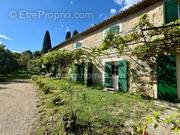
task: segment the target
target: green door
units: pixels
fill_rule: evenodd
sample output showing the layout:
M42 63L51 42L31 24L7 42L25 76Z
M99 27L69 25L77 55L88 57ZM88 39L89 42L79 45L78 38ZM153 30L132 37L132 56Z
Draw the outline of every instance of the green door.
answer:
M120 91L127 92L128 90L128 73L127 69L129 68L127 68L128 64L127 61L123 60L125 61L120 61L118 64L118 68L119 82L118 84L119 88Z
M93 63L89 62L88 65L88 70L87 74L88 72L87 77L87 86L91 86L93 81Z
M105 65L105 80L104 87L108 88L112 88L113 83L112 78L112 62L106 62Z
M79 65L77 64L75 64L72 68L72 80L76 82L78 81L79 82L84 82L84 63L83 63Z
M168 23L176 20L177 18L178 20L178 4L177 0L165 0L164 7L165 21L165 23Z
M175 102L177 101L177 87L176 70L176 60L175 56L162 56L157 59L157 75L158 91L158 98L164 100Z
M75 64L72 66L72 73L71 71L72 77L72 79L75 83L77 80L77 66L79 65Z
M83 62L82 64L78 65L78 77L77 81L82 82L83 84L84 80L84 69L85 67Z

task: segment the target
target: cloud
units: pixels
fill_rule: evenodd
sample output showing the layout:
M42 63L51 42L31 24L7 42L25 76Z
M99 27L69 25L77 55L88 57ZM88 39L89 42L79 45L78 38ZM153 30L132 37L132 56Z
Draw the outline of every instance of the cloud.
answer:
M124 5L123 10L128 8L135 4L136 4L141 1L143 0L125 0L125 7Z
M0 40L0 44L3 44L2 40L1 42Z
M115 9L110 9L110 14L114 14L113 15L117 13L117 10Z
M122 6L125 0L112 0L119 5L121 5Z
M122 7L120 11L124 10L139 2L143 0L113 0L113 1Z
M11 40L12 40L12 39L2 34L0 34L0 39Z

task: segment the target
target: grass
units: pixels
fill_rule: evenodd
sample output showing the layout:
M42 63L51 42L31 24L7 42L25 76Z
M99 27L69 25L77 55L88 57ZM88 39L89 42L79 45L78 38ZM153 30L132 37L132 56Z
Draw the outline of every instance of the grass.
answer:
M143 99L140 95L132 95L128 93L117 93L119 92L112 93L78 84L66 81L67 80L55 80L48 78L38 77L34 77L33 80L39 85L40 89L45 89L49 88L50 92L49 94L45 94L39 91L39 95L41 96L40 105L40 114L41 112L40 124L37 130L36 134L40 135L47 134L57 135L61 135L65 134L63 127L62 120L63 116L72 110L77 111L78 124L85 127L88 125L91 126L91 131L87 130L81 130L81 134L106 134L110 135L119 134L125 134L124 129L128 130L130 126L134 125L136 123L143 117L155 111L161 110L155 106L151 100L147 100ZM64 104L58 106L53 103L53 98L60 97L64 102ZM68 92L67 87L71 86L72 91Z
M21 70L23 69L19 70L18 70L12 73L9 73L5 75L6 74L0 74L0 82L3 81L7 81L17 79L30 79L31 77L31 73L30 73L25 70Z

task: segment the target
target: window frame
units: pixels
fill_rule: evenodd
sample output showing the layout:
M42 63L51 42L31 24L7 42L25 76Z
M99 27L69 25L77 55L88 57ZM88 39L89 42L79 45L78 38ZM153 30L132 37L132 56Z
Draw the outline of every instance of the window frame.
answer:
M75 42L74 43L74 49L78 49L82 47L82 43L78 41L79 42ZM77 43L80 45L78 46L77 47Z
M103 41L106 37L106 31L110 31L112 27L118 26L119 28L119 32L120 33L116 34L117 35L119 34L122 33L122 23L118 23L120 24L115 24L104 29L103 32Z

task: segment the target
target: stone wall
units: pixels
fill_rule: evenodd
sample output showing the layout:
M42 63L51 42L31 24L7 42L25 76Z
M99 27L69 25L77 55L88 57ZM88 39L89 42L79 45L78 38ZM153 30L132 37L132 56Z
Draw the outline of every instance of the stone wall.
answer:
M95 77L93 77L93 82L99 84L103 85L104 83L104 68L105 62L112 61L114 61L127 60L129 64L128 75L129 79L129 91L131 92L136 91L142 89L146 90L147 94L151 96L152 97L157 97L157 86L155 80L151 80L150 76L151 74L148 67L146 63L140 61L136 58L127 56L128 55L121 56L113 55L109 56L103 56L99 62L99 65L95 64L94 67L93 72L95 75ZM144 14L145 13L149 15L151 23L152 22L156 26L160 26L162 25L164 21L163 12L163 2L159 2L143 10L137 12L124 18L120 19L116 22L112 24L121 24L122 26L122 31L125 32L131 31L133 27L136 26L139 21L140 16ZM103 28L103 29L98 30L88 35L89 36L82 37L78 40L76 41L82 43L82 47L89 48L93 48L101 44L103 40L103 31L107 28ZM61 48L62 49L73 50L74 46L74 45L73 41L72 43L66 45L65 47ZM145 69L142 68L142 65L144 65ZM132 48L136 46L128 46ZM140 79L135 77L140 76ZM96 76L98 73L98 77ZM85 79L87 79L86 76ZM98 66L101 65L103 66Z

